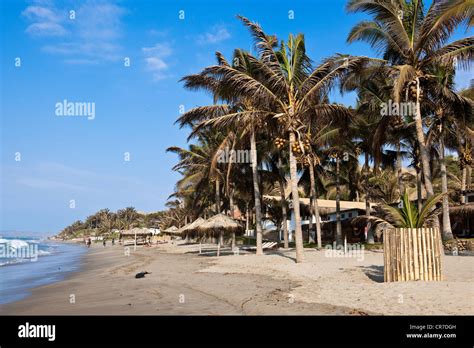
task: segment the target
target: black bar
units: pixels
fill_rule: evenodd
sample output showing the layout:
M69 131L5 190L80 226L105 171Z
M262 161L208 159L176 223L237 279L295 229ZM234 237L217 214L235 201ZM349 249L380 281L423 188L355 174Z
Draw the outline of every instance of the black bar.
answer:
M307 344L314 346L323 343L331 346L346 345L375 345L380 346L397 345L435 346L439 345L472 347L473 339L473 316L316 316L226 316L220 317L200 316L39 316L1 316L0 321L0 348L16 346L39 345L111 345L125 344L135 346L154 344L172 346L177 344L196 345L255 344L261 345L284 344L290 347ZM31 325L55 325L55 340L50 342L47 338L19 338L19 327L27 323ZM436 334L448 334L457 336L436 338L431 337L409 338L407 334L431 335Z

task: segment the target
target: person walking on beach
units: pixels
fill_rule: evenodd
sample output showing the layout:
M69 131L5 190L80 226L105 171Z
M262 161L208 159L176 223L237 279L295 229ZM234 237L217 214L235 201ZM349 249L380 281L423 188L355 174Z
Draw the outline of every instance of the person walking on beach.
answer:
M103 242L103 247L106 247L106 240L104 237Z
M90 237L88 238L86 243L88 248L90 248L91 244L91 238Z
M113 237L111 242L112 244L113 247L115 244L115 240Z

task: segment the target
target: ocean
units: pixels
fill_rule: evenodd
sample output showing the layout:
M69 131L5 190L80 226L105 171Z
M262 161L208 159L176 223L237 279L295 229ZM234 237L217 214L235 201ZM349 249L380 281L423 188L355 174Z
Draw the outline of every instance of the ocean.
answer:
M17 238L11 237L0 237L0 304L4 304L20 300L30 295L30 289L43 285L59 281L65 278L69 273L80 269L81 257L88 250L85 246L73 244L62 243L45 239L22 237Z

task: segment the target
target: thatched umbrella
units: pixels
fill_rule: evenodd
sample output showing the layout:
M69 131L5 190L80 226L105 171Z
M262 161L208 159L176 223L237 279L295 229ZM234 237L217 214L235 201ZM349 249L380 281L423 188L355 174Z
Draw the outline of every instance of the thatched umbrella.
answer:
M199 217L199 218L192 222L186 225L177 231L177 232L181 234L182 239L186 239L195 237L197 236L196 229L197 227L205 221L203 218ZM201 240L199 240L199 254L201 254Z
M183 239L188 237L188 233L189 234L193 233L197 227L205 221L203 218L199 217L199 218L192 222L186 225L177 231L177 233L180 233Z
M137 242L137 236L144 237L146 242L146 237L150 237L153 233L147 229L145 228L140 228L136 227L130 230L123 231L120 233L122 238L128 236L133 236L134 238L134 250L136 250Z
M218 245L217 256L219 256L221 243L224 235L234 235L232 234L241 235L244 233L244 228L240 223L228 216L223 214L217 214L212 217L199 225L199 226L194 230L202 236L200 237L209 236L215 237L218 236Z
M174 234L178 233L178 228L176 226L172 226L167 229L162 231L163 233Z
M468 219L466 218L474 217L474 204L462 204L464 205L453 206L449 207L449 214L453 216L457 216L462 217Z

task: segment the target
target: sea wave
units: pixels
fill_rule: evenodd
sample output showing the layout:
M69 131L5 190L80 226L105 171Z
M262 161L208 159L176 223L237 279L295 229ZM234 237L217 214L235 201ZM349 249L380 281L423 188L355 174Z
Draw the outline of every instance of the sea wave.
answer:
M28 239L8 239L0 238L0 267L3 266L17 264L27 262L36 261L37 257L48 256L56 253L57 249L51 245L39 243L38 240Z
M44 256L53 254L53 251L49 251L43 250L39 249L41 250L38 250L38 256Z
M8 247L15 249L26 248L30 245L29 244L27 241L18 239L0 239L0 244L6 244L10 246Z

